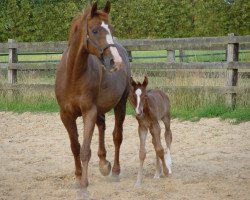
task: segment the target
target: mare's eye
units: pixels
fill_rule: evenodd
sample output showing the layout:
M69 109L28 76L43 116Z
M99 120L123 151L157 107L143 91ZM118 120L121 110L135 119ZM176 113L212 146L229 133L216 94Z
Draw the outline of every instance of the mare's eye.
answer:
M98 29L93 29L92 32L93 34L97 34L98 33Z

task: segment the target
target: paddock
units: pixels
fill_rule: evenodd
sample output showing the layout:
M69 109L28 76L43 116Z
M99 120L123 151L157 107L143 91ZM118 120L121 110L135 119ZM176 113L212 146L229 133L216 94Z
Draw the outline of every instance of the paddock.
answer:
M144 200L169 199L175 200L228 199L238 199L245 200L249 199L250 193L250 122L236 124L232 121L223 121L217 118L205 119L195 122L173 119L171 127L173 134L172 150L173 168L173 174L168 177L153 180L155 165L155 154L149 133L147 140L147 155L144 166L144 180L141 188L134 188L139 164L138 152L139 148L139 140L137 132L137 123L133 116L126 116L124 124L124 135L121 150L121 174L119 182L112 182L100 175L98 164L97 148L98 140L96 128L92 141L92 155L89 167L89 179L90 183L88 190L95 199L106 200L127 200L131 199ZM67 133L61 122L58 114L35 114L27 113L19 114L8 112L0 112L0 200L33 200L41 199L45 200L74 199L75 191L73 187L74 177L74 161L70 148ZM107 118L106 143L108 160L113 161L114 149L112 135L112 130L114 126L114 116L110 114ZM77 123L79 128L80 142L82 138L82 120L78 118Z

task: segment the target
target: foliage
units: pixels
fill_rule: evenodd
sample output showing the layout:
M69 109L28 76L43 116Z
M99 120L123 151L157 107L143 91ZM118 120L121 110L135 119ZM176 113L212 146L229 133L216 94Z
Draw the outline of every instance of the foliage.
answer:
M111 0L112 6L111 19L116 31L116 36L120 38L155 38L178 37L201 36L212 36L225 35L231 32L241 35L250 34L250 0L234 0L229 1L223 0L213 0L209 1L203 0L180 0L176 1L166 0L133 0L129 1L121 0ZM13 38L19 41L54 41L67 40L70 24L74 16L83 9L90 0L1 0L0 3L0 42L6 42L8 38ZM99 0L100 8L105 4L105 0Z

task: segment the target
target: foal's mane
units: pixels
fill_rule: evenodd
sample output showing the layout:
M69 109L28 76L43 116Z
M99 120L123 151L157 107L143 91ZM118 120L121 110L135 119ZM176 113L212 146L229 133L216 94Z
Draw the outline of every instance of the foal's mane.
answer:
M87 17L89 20L91 13L91 6L89 6L85 8L83 12L78 14L72 21L71 25L70 34L69 32L68 47L71 44L72 40L74 37L76 32L79 31L82 33L85 31ZM101 10L96 10L98 11L94 14L103 20L105 21L109 21L109 17L108 14Z

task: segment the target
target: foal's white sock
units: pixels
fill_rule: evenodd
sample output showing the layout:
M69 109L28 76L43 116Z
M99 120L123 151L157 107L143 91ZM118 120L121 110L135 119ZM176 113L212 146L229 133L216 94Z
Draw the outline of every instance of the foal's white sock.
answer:
M170 155L170 150L171 149L167 148L167 151L164 156L165 157L165 161L168 169L169 170L169 174L173 173L172 172L171 168L172 164L171 153Z

